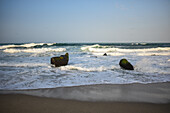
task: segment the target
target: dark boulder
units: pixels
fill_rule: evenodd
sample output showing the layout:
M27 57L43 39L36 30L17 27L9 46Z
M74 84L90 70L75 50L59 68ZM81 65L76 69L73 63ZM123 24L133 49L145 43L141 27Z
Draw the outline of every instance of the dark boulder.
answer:
M61 57L52 57L51 60L51 64L54 64L56 66L54 67L64 66L68 64L69 58L69 54L67 53L64 55L59 56Z
M130 63L125 59L121 59L119 63L120 67L127 70L134 70L134 68L132 64Z
M105 54L104 52L103 56L107 56L106 52Z

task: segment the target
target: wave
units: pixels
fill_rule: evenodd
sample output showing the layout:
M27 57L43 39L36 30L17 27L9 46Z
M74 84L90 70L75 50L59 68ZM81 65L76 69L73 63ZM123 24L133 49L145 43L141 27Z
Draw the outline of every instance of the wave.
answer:
M55 43L29 43L25 44L19 44L21 45L16 44L8 45L4 45L0 46L0 49L4 49L15 48L32 48L36 47L34 48L45 46L51 46Z
M76 70L88 72L97 72L106 71L112 69L116 68L114 67L116 66L103 67L105 66L95 67L82 67L69 65L67 66L60 67L61 70Z
M163 70L159 67L162 67L161 63L156 62L158 61L152 61L151 63L151 60L146 58L143 59L137 62L135 66L137 71L148 73L152 73L153 75L153 73L164 74L170 74L170 72L167 70ZM156 65L158 66L155 66Z
M0 66L5 67L37 67L48 66L48 64L46 63L0 63Z
M1 44L0 47L0 49L4 49L19 48L23 48L21 49L26 48L40 48L45 47L60 46L79 46L86 45L90 45L90 43L85 44L87 43L27 43L25 44L9 44L5 45Z
M122 56L126 54L116 52L112 53L111 52L107 52L107 55L110 56ZM103 56L103 52L99 53L100 52L93 52L92 54L96 56Z
M3 50L3 52L10 53L18 53L22 52L29 53L39 53L50 52L48 51L52 52L50 51L57 52L62 52L67 50L64 48L58 48L54 49L50 48L34 48L32 49L7 49Z
M153 48L149 48L145 49L147 48L141 49L124 49L108 46L102 46L98 44L93 45L89 46L81 47L81 50L85 51L96 52L100 53L113 52L121 52L125 53L129 52L127 53L132 52L153 52L156 51L154 52L159 51L170 51L170 47L161 47Z
M158 53L154 52L156 53L152 52L154 53L138 53L137 56L170 56L170 52L164 52Z
M87 49L88 47L101 48L119 47L123 47L128 49L129 48L133 48L131 49L138 48L151 48L155 47L153 48L162 47L170 47L170 43L17 43L13 44L0 44L0 49L18 48L38 48L45 47L60 46L82 46L86 45L87 46L81 48L83 49Z
M131 43L131 45L147 45L147 43Z

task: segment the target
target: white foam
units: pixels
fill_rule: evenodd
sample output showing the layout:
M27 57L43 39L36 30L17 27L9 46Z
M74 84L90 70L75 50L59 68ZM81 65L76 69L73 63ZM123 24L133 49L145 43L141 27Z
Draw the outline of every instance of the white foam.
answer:
M21 52L32 53L42 53L50 51L58 52L62 52L67 50L64 48L58 48L54 49L50 48L35 48L37 49L34 48L32 49L7 49L3 50L3 52L10 53L17 53Z
M136 55L141 56L170 56L170 52L164 52L158 53L152 52L154 53L149 52L151 53L147 53L143 52L145 53L139 53Z
M123 52L145 52L158 51L170 51L170 47L166 47L162 48L163 47L159 47L157 48L142 49L121 49L117 48L116 51Z
M46 63L0 63L0 66L9 67L35 67L48 66L48 64Z
M128 53L131 52L149 52L154 51L152 52L157 51L170 51L170 47L159 47L155 48L141 49L123 49L117 48L106 46L101 46L97 44L95 45L89 46L81 47L81 50L85 51L86 50L90 51L91 52L98 52L102 53L103 51L103 53L108 52L123 52L127 53L128 51Z
M135 65L137 71L140 71L146 73L151 73L154 74L152 73L165 74L170 74L170 72L165 70L163 70L159 68L160 62L150 59L145 58L141 60L136 63L136 67Z
M139 43L142 45L146 45L148 43Z
M5 46L0 46L0 49L4 49L14 47L16 47L16 45L3 45Z
M75 66L70 65L66 66L60 67L61 70L76 70L90 72L98 72L105 71L110 69L114 69L115 67L116 66L103 67L105 66L95 67L85 67Z
M47 88L54 87L73 86L93 84L118 84L141 83L145 83L143 84L150 83L163 82L170 81L170 76L169 66L170 68L169 61L170 63L169 55L170 51L165 49L165 51L161 49L157 51L145 51L145 49L139 49L142 51L138 51L138 49L122 49L109 46L102 46L98 45L86 46L81 48L84 52L80 51L80 46L76 47L70 46L66 47L70 55L69 63L67 66L57 67L50 65L50 58L59 54L55 51L67 51L63 46L60 48L52 47L44 48L33 48L21 49L9 48L5 50L0 50L1 54L0 53L1 60L0 67L1 65L0 71L0 75L2 75L0 78L0 88L8 89L28 89ZM134 65L135 69L134 71L124 70L119 67L119 62L122 57L127 59ZM169 56L150 57L146 57L149 55L167 55ZM24 46L30 47L35 44L30 44ZM103 56L104 53L108 53L108 57ZM3 52L14 53L16 54L8 54ZM131 52L127 52L127 50L131 50ZM95 52L89 52L89 50L93 51ZM110 57L112 56L119 56L117 57ZM27 54L31 52L33 54ZM112 51L110 52L105 52L106 51Z
M5 49L15 47L28 47L26 48L33 47L39 45L47 44L48 45L53 45L55 43L26 43L28 44L16 45L6 45L0 46L0 49Z
M96 45L89 46L81 47L81 50L88 50L90 48L97 47L101 46L98 44L94 44Z
M116 52L112 53L110 52L108 53L107 51L107 55L110 56L122 56L126 54ZM91 53L94 54L92 55L103 56L104 53L103 52L99 53L100 52Z
M19 45L19 47L33 47L37 45L43 45L45 43L29 43L27 44Z

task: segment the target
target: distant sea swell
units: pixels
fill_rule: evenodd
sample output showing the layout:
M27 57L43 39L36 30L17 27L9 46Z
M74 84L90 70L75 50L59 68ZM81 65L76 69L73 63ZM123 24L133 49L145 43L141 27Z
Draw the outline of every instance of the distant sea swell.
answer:
M12 53L25 52L32 53L39 52L39 53L43 52L52 51L59 52L66 51L66 48L62 48L62 47L73 46L81 46L85 45L87 46L81 47L81 50L87 50L91 52L121 52L142 52L147 51L145 52L152 51L165 51L165 52L170 50L170 43L30 43L26 44L20 43L16 43L18 44L0 44L0 50L2 50L4 52ZM161 55L165 55L165 53L161 53L163 54L158 54ZM57 48L53 48L53 47L57 47ZM59 46L61 48L58 48ZM168 53L167 53L168 55L170 54Z

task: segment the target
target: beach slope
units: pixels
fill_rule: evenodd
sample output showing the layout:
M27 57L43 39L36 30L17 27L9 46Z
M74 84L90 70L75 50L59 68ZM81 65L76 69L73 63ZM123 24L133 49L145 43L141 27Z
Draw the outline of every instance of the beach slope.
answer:
M170 110L170 105L169 103L165 104L142 103L136 102L92 102L82 101L70 100L58 99L42 97L38 97L25 95L19 94L3 94L5 95L0 95L0 113L168 113Z

